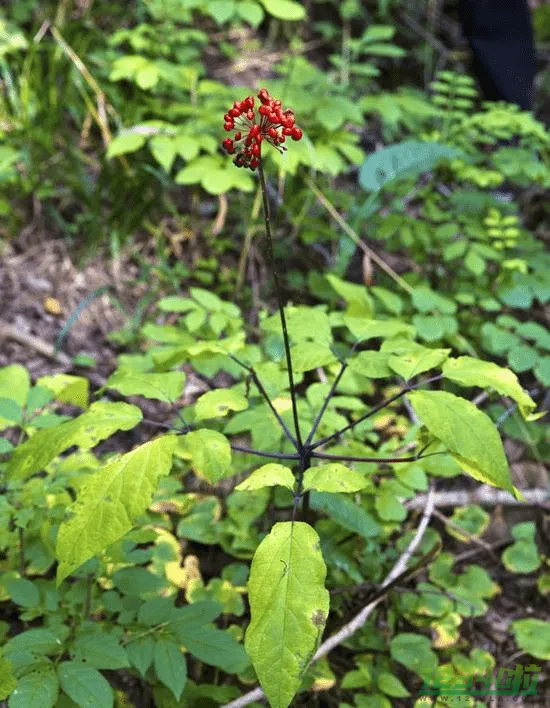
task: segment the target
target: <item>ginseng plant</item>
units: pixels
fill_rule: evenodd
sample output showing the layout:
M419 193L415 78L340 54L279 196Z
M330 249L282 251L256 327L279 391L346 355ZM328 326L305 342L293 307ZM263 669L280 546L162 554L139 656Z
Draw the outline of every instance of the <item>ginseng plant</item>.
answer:
M524 416L529 418L536 406L512 373L493 364L464 356L451 359L449 349L429 349L403 335L385 340L379 351L361 352L361 335L357 336L358 323L368 339L385 336L374 331L382 324L363 314L343 318L356 338L346 361L340 360L340 366L307 434L302 430L292 360L293 343L290 336L279 274L274 255L272 226L263 157L266 144L283 153L287 139L298 142L304 134L295 124L294 110L286 109L263 88L258 93L259 105L256 111L254 96L236 102L224 117L224 129L233 135L222 141L225 151L233 156L236 167L247 168L258 174L263 203L267 249L280 317L292 411L293 429L289 428L270 399L254 368L234 357L258 389L291 445L294 452L264 452L233 445L232 449L274 459L253 472L236 489L244 491L279 485L292 491L294 502L289 520L276 523L257 548L252 562L248 588L251 617L244 644L264 693L273 708L287 708L299 688L308 665L339 642L332 637L319 648L329 611L329 594L324 585L326 569L317 532L309 523L309 493L356 494L373 483L365 476L344 463L374 463L381 465L417 462L430 455L450 454L463 470L475 478L519 495L512 484L501 440L493 421L472 403L452 393L429 387L446 379L458 386L488 388L515 400ZM333 454L324 450L386 407L407 396L416 420L421 422L413 455L368 457ZM360 361L364 371L377 378L400 376L402 384L399 390L335 432L316 440L317 430L349 366L350 357ZM259 688L229 705L242 707L263 695ZM390 581L393 586L403 575L394 573ZM418 378L435 369L438 373ZM356 621L352 629L357 630L362 624ZM339 635L341 641L351 634Z

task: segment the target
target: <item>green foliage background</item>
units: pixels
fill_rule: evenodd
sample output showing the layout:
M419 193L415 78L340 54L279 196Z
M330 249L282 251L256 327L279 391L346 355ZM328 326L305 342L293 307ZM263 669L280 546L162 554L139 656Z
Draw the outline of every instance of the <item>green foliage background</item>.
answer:
M550 618L543 608L550 588L547 518L527 513L487 550L492 511L474 503L458 506L427 529L413 560L427 566L388 596L366 623L328 656L308 666L320 643L365 604L361 593L382 583L415 532L414 500L432 489L472 491L480 481L520 496L527 488L510 472L506 451L519 444L527 463L543 468L550 458L547 388L550 384L550 256L547 246L550 139L545 123L511 105L483 103L460 50L436 52L447 37L429 12L427 33L416 34L409 19L425 22L424 8L397 0L331 2L286 0L140 0L134 3L19 0L0 11L0 244L17 248L19 231L43 214L43 239L60 238L80 257L99 251L116 260L124 249L147 242L153 258L133 257L149 292L111 341L119 361L100 386L86 367L98 362L76 358L68 372L32 379L17 361L0 369L0 637L0 698L11 708L154 706L161 708L226 705L260 681L272 706L305 705L372 706L415 705L419 687L433 675L450 681L498 668L519 649L531 663L550 659ZM336 460L318 458L301 477L288 435L294 425L281 331L268 277L251 289L246 265L263 251L260 193L254 174L235 168L221 149L222 117L229 105L264 86L294 110L305 137L285 154L265 154L276 220L276 257L284 267L288 325L301 422ZM529 581L530 594L507 624L508 654L497 641L481 643L472 626L490 626L490 611L506 593L519 593L517 579ZM550 35L547 7L535 11L538 48L544 54ZM209 390L189 397L186 387L193 376ZM546 102L544 78L539 83L541 111ZM477 552L497 560L490 570ZM442 696L436 706L455 705Z

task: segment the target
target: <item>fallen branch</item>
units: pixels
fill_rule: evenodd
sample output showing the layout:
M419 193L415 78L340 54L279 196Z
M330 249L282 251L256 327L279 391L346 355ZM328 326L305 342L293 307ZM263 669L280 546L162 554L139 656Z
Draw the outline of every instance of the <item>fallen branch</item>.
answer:
M508 492L485 485L471 491L464 491L456 490L436 492L434 503L435 507L455 507L476 504L489 506L504 505L520 505L526 503L517 499ZM522 490L527 503L533 505L543 505L548 503L550 499L550 490L541 488ZM427 494L420 494L404 504L409 509L422 509L427 502Z
M425 496L425 503L422 517L415 534L409 545L400 557L382 584L382 589L386 589L405 571L407 564L421 542L430 521L434 507L435 493L432 486ZM383 593L367 604L353 619L327 640L323 642L312 659L312 663L327 655L333 649L341 644L362 628L378 604L384 599L387 594ZM258 688L223 706L226 708L241 708L261 699L265 696L262 689Z
M8 340L12 340L31 348L46 357L55 361L64 366L71 366L72 361L67 355L61 352L56 352L54 346L44 340L33 335L27 334L20 331L12 325L0 320L0 342L4 339Z

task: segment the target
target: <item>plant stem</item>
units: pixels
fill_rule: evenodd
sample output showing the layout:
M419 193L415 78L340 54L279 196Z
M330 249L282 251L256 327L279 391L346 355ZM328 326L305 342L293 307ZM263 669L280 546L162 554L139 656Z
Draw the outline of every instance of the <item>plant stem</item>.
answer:
M301 451L303 447L300 431L294 382L290 347L281 288L274 255L271 230L270 211L262 159L260 159L258 167L262 194L265 226L268 245L268 253L271 263L272 272L278 303L279 312L281 321L287 366L289 383L292 405L292 409L298 450Z
M350 456L338 454L337 455L333 455L326 453L319 453L313 452L311 456L312 458L336 461L359 462L386 464L405 463L416 462L427 457L438 455L447 454L446 451L425 454L424 456L420 451L417 455L406 457L393 457L385 458Z
M250 366L240 360L234 354L228 354L229 357L248 372L252 378L258 390L270 408L276 419L283 430L286 436L296 449L298 450L298 446L297 442L290 432L274 406L268 394L256 373L253 367Z
M392 397L385 399L375 406L364 415L337 431L311 445L312 450L338 437L348 430L352 429L362 422L405 395L411 391L415 390L421 386L438 381L444 377L441 375L437 375L413 385L408 384Z
M282 460L286 459L293 460L299 460L300 458L298 454L286 453L271 453L257 450L237 445L231 444L231 449L237 451L258 456Z

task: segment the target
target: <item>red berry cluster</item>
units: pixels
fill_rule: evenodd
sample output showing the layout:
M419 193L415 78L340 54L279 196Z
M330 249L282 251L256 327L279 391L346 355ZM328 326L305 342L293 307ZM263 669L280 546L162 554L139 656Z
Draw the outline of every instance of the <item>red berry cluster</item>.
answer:
M224 115L224 130L229 131L235 131L233 138L226 138L222 144L225 150L230 154L235 154L234 164L240 167L248 167L253 170L258 167L261 155L261 145L264 140L282 152L287 148L283 146L288 136L296 141L300 140L303 134L302 130L295 126L294 110L290 109L282 110L281 100L274 100L266 89L262 88L258 94L261 104L258 109L259 116L257 120L254 108L254 96L248 96L242 101L235 101L232 108Z

